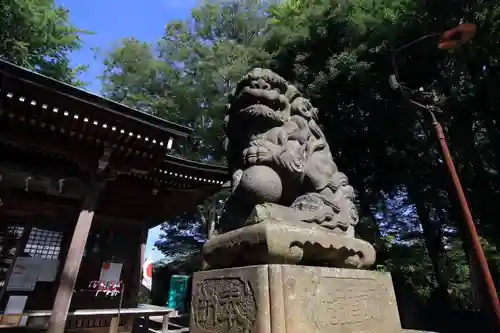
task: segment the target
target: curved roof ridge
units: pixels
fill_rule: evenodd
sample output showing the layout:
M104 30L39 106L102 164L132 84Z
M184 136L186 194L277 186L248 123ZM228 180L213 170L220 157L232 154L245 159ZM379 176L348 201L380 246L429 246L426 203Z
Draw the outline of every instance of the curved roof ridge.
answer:
M166 131L170 131L179 136L185 137L192 133L193 129L142 111L136 109L80 88L71 85L36 72L0 59L0 72L16 78L61 94L69 98L77 100L94 106L114 114L134 119L141 122L151 125Z

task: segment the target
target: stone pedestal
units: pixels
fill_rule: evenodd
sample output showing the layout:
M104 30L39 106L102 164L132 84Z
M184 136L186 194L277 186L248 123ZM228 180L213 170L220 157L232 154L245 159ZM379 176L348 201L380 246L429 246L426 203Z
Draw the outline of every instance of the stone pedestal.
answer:
M376 256L374 247L364 240L352 237L345 233L328 229L316 223L305 222L299 219L302 212L291 208L273 204L256 205L246 223L243 227L214 236L203 246L203 258L207 269L220 269L229 267L268 264L290 264L347 268L368 268L374 264Z
M391 278L389 274L371 271L291 265L260 265L198 272L194 274L190 321L190 333L314 333L389 333L402 332Z

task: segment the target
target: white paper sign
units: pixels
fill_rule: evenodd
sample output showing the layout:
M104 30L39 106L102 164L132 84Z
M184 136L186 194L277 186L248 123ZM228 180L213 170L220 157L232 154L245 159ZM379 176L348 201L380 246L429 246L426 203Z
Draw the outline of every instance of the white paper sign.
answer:
M23 314L25 306L28 296L10 296L5 309L4 314L7 315L14 315ZM20 318L17 316L6 316L2 318L2 324L10 325L15 326L25 326L27 322L28 317L26 316Z
M27 257L17 257L7 287L7 291L31 291L35 288L38 276L39 270L39 264L36 259Z
M101 271L99 281L120 281L121 272L123 264L121 263L104 263L102 268Z
M38 275L38 281L43 282L51 282L55 281L57 274L59 266L59 260L57 259L37 259L38 261L39 266Z

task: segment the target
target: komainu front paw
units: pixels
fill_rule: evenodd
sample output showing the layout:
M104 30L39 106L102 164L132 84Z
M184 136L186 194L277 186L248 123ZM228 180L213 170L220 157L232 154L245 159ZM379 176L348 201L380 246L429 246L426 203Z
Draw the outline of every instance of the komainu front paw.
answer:
M261 164L268 162L272 160L272 154L270 150L268 148L260 146L251 146L243 151L243 155L244 163L248 165L252 165Z

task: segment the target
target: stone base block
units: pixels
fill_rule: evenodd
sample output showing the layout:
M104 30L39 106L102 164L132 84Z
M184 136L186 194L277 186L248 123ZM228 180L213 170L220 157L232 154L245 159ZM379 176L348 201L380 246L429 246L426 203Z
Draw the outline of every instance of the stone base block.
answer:
M371 271L291 265L259 265L198 272L194 274L190 324L191 333L325 333L389 333L402 332L391 278L389 274Z
M213 269L220 269L240 265L281 264L292 264L346 268L363 268L370 267L375 261L375 251L372 245L363 240L340 234L314 223L293 220L293 210L287 207L269 204L256 206L249 220L249 225L212 237L203 247L203 257L206 267ZM280 211L282 216L288 213L289 217L285 219L268 216L279 215L276 211Z

